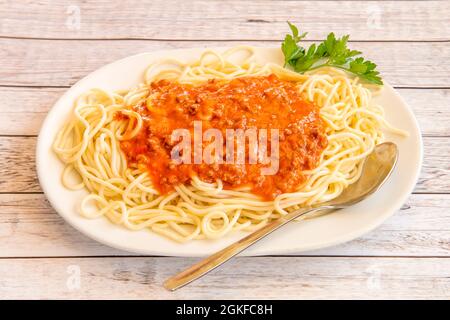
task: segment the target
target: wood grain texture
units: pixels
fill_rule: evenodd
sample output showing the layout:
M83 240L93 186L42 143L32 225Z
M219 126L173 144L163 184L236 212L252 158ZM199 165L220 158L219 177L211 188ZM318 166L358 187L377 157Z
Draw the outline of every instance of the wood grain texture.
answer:
M288 29L285 21L289 20L300 25L304 30L309 32L310 39L322 39L331 31L341 34L350 33L353 40L450 40L450 27L448 23L450 12L450 3L446 1L387 1L383 2L349 1L234 1L133 0L124 2L116 1L112 4L106 0L85 2L49 1L18 1L8 0L1 3L0 11L2 15L0 30L0 36L19 37L86 39L119 39L123 38L144 39L169 39L190 40L199 39L232 40L273 40L280 39Z
M19 192L41 192L35 172L35 151L36 137L0 137L0 192L18 193ZM421 174L417 185L414 191L420 193L450 193L450 186L449 182L450 176L450 148L448 148L448 138L434 137L426 137L424 140L424 162Z
M4 259L0 259L0 273L9 275L0 279L0 298L38 299L42 298L65 299L112 299L116 298L155 299L333 299L383 298L396 299L450 299L450 258L428 258L408 259L402 258L282 257L237 258L190 285L175 292L170 292L161 287L163 280L193 263L196 259L176 258L129 258L112 258Z
M185 41L149 41L139 40L135 41L117 40L100 41L78 40L40 40L0 39L0 61L9 61L0 68L0 85L29 86L69 86L93 71L106 64L134 54L159 50L179 48L231 46L249 43L244 41L225 42ZM383 78L392 85L402 87L449 87L450 65L447 60L450 55L450 42L417 43L381 42L355 42L350 46L363 52L365 57L376 62ZM259 46L280 46L280 41L253 43Z
M86 237L63 221L54 211L42 194L0 194L0 234L1 244L0 257L33 257L46 256L50 257L131 255L131 253L121 251L102 245L97 242ZM401 210L374 231L357 239L335 247L303 253L301 255L344 256L450 256L450 217L448 213L450 209L450 195L423 195L415 194L410 197Z
M0 87L0 98L3 103L0 106L0 135L37 135L44 119L47 113L57 100L68 88L54 88L6 87ZM449 104L450 98L450 89L413 89L399 88L398 91L413 110L419 122L420 127L424 136L450 136L450 108Z

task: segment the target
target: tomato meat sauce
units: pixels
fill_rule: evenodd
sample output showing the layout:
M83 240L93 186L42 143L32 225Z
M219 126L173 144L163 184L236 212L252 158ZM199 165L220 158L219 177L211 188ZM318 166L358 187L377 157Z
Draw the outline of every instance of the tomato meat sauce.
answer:
M281 193L294 192L306 181L307 177L302 171L314 169L319 164L320 156L327 144L324 121L320 117L318 107L300 96L295 83L280 79L274 74L267 76L253 76L237 78L230 81L210 80L200 85L182 84L173 81L163 80L151 83L148 98L138 105L130 107L141 115L143 120L143 127L137 135L128 140L121 141L121 148L126 156L129 165L146 168L155 187L162 195L172 191L176 185L189 183L194 175L206 182L214 182L220 179L226 189L248 188L255 194L266 200L271 200ZM270 129L278 129L279 135L278 171L271 175L263 175L261 169L269 165L260 163L226 163L200 164L188 163L175 164L171 156L172 149L180 141L173 141L172 132L177 129L187 129L193 132L194 121L201 121L203 131L212 128L220 130L225 135L225 129L267 129L270 141ZM118 114L116 118L128 118L123 114ZM270 142L266 151L270 155ZM203 141L205 147L211 141ZM245 159L248 160L248 148Z

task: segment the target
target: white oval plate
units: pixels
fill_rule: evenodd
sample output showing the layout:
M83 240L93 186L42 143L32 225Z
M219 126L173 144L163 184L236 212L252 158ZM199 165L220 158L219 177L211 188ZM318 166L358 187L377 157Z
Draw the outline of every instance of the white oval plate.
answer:
M61 180L63 165L52 151L51 146L57 133L72 111L74 101L77 96L91 88L101 88L109 90L117 90L128 89L143 81L143 71L155 59L171 57L186 61L198 58L204 48L197 48L146 53L125 58L105 66L87 76L72 87L58 100L45 119L38 138L36 159L38 176L43 190L54 208L67 222L84 234L102 243L116 248L141 254L173 256L204 256L217 251L244 236L244 232L235 233L221 239L213 240L196 240L182 244L167 239L148 230L132 231L111 223L106 217L93 220L83 218L78 211L79 203L87 191L70 191L63 187ZM395 126L409 132L410 136L405 138L387 134L387 139L396 143L400 151L397 167L387 183L375 194L368 199L350 208L332 214L301 222L293 222L269 236L244 252L243 255L284 255L336 245L353 239L375 228L399 209L413 189L418 178L422 160L422 140L417 122L412 112L399 95L390 85L385 84L381 95L375 99L385 108L387 120ZM257 60L261 62L274 62L282 64L282 56L280 48L255 48ZM227 48L216 48L221 52Z

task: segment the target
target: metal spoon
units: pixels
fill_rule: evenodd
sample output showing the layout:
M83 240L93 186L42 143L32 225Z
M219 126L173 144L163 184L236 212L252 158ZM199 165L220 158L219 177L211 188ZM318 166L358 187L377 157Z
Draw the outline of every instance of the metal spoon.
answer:
M164 283L164 287L169 290L175 290L204 275L222 264L277 229L289 222L299 217L316 211L341 209L357 203L366 198L378 190L387 179L395 166L398 156L397 146L391 142L386 142L376 146L373 151L367 157L364 162L361 176L358 181L350 185L344 190L340 196L330 201L306 208L295 211L269 223L263 227L231 245L197 263L178 274L168 279Z

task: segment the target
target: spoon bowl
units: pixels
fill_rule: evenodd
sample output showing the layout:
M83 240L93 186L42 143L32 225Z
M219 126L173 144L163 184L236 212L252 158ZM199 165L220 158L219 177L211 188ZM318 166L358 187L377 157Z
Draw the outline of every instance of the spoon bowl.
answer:
M366 157L363 164L362 173L358 180L344 189L340 196L327 202L318 204L317 207L332 206L336 208L339 207L346 207L361 201L377 191L392 172L397 162L398 156L398 150L396 145L391 142L386 142L376 146L372 152Z

